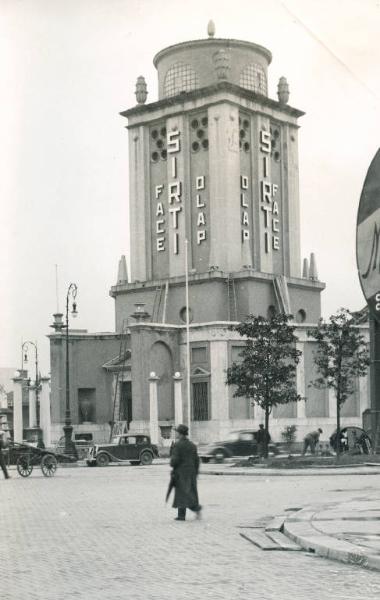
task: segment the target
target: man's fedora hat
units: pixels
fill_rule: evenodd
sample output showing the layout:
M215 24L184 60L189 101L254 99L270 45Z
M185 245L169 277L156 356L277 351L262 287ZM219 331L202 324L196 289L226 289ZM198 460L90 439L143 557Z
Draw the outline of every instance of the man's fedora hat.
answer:
M188 435L189 431L188 427L185 425L181 424L176 427L175 431L183 435Z

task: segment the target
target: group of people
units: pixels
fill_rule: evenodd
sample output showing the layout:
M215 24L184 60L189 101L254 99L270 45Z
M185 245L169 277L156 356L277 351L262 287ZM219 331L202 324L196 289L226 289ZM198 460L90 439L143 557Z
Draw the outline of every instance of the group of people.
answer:
M200 519L201 515L202 507L199 502L197 483L200 461L198 454L196 445L188 439L188 435L189 431L186 425L181 424L176 427L177 440L171 449L170 465L172 469L168 491L166 500L168 499L171 491L174 487L174 493L173 508L176 508L178 512L176 519L178 521L185 521L187 508L195 513L197 519ZM308 448L313 455L323 430L320 428L307 434L304 438L304 443L302 455L306 455ZM262 456L271 440L270 436L262 424L256 435L259 454ZM0 430L0 466L6 480L10 477L8 473L4 457L3 452L7 445L5 436L5 432Z

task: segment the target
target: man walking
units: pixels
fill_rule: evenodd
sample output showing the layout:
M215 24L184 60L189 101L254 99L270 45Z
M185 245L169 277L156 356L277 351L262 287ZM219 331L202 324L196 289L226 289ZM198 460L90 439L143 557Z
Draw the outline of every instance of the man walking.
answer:
M3 453L3 449L4 449L8 446L6 445L5 432L1 430L0 431L0 466L3 472L4 476L5 479L9 479L10 477L8 473Z
M173 504L173 508L178 508L178 515L175 520L181 521L185 521L187 508L195 512L198 519L200 518L201 508L198 497L197 484L197 477L199 469L199 458L196 447L188 438L188 426L181 424L176 429L178 441L173 447L170 462L173 469L172 475L175 488L175 494Z
M319 440L320 434L324 432L323 431L320 427L318 430L310 432L304 438L304 446L303 450L302 455L305 455L308 448L310 447L310 450L311 454L315 454L315 448Z

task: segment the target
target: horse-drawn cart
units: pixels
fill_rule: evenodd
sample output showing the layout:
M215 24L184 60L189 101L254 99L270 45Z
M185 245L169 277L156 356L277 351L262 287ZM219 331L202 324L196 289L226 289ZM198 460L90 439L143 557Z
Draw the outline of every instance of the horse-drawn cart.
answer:
M32 472L34 466L40 466L42 472L45 477L52 477L55 473L59 462L75 462L76 459L64 454L59 454L50 450L40 448L24 443L20 443L12 442L13 449L17 452L16 467L19 474L23 477L28 477Z

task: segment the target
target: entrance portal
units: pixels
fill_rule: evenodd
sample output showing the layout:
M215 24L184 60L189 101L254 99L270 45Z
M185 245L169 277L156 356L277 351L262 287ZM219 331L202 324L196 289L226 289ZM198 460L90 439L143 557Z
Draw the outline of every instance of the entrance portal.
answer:
M132 381L123 381L121 386L120 409L120 420L127 422L128 429L131 422L133 418L132 411Z

